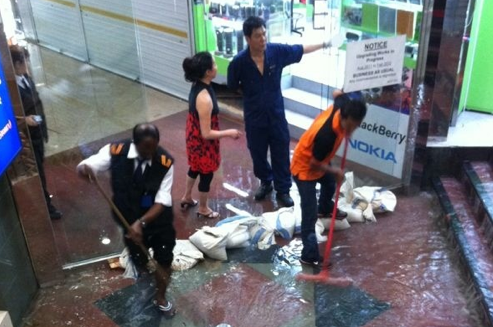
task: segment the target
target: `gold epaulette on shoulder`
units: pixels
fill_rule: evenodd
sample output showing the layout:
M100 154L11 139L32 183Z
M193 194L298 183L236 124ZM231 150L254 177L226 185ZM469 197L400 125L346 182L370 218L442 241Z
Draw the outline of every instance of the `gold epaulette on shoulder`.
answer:
M161 164L165 167L170 168L173 162L171 158L167 158L166 155L161 155Z
M121 144L112 144L110 148L110 151L111 155L120 155L122 150L124 146L124 143L119 143Z

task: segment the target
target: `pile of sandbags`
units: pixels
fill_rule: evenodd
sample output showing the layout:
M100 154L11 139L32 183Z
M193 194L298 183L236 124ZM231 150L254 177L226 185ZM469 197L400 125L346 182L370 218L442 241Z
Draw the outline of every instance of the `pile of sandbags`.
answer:
M294 236L296 219L294 212L294 208L282 208L274 212L264 213L261 217L247 216L243 215L227 218L217 223L215 227L204 226L190 237L190 241L207 256L214 259L223 261L227 259L226 249L255 246L262 250L269 249L275 242L275 235L278 235L286 239L290 239Z
M292 208L282 208L276 211L264 213L259 217L255 217L244 212L240 215L224 219L218 223L215 227L205 226L190 237L190 241L201 251L210 258L223 261L227 260L226 249L254 246L262 250L267 249L276 243L275 234L290 241L294 235L301 232L301 210L299 192L294 184L290 194L296 204ZM345 219L335 221L335 230L342 230L350 228L350 223L361 222L376 222L375 213L394 211L397 202L395 196L392 192L380 187L366 187L354 188L354 174L350 171L346 176L346 180L342 187L338 207L349 214ZM317 241L321 242L326 241L327 237L322 235L324 231L330 228L331 219L318 219L316 226Z
M341 186L341 195L338 205L339 209L348 213L347 221L351 223L376 222L375 213L392 212L394 211L397 204L397 200L394 193L382 187L373 187L365 186L357 188L354 188L354 176L352 172L348 172L345 176L347 181Z

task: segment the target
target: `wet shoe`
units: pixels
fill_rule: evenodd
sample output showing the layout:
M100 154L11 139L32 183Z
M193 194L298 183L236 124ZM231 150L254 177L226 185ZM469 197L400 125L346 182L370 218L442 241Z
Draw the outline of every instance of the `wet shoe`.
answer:
M256 201L260 201L265 199L267 195L271 193L273 190L272 184L270 183L262 183L255 193L254 198Z
M316 268L321 268L319 269L326 268L331 268L332 264L330 261L327 266L326 264L325 266L323 259L321 257L319 261L309 261L301 259L299 260L301 264L309 266Z
M59 210L55 209L49 212L51 220L59 220L61 219L63 215Z
M294 202L293 200L288 193L277 193L276 198L278 203L280 207L292 207L294 206Z
M342 211L339 209L337 209L336 218L336 219L341 220L347 218L348 214L346 212ZM330 214L318 214L318 218L332 218L332 212L328 213Z

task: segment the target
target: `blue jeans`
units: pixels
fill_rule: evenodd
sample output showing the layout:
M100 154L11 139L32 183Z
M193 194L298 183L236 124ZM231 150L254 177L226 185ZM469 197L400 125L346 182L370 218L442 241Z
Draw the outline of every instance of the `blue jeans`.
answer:
M334 177L330 174L326 173L321 179L310 181L299 180L296 176L293 176L294 180L297 185L300 194L302 215L301 232L303 247L301 259L308 262L314 262L320 260L319 250L315 232L315 227L318 217L317 213L327 215L332 212L334 205L332 198L335 192L336 184ZM317 207L317 199L316 184L320 182L321 188Z

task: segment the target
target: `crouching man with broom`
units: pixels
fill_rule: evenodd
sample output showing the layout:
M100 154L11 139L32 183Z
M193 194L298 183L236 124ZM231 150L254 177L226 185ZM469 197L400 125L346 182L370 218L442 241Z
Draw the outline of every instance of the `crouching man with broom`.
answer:
M360 100L352 100L349 96L339 91L334 91L334 104L316 118L311 126L302 136L294 151L291 166L291 171L300 194L302 217L301 232L303 248L300 260L302 264L322 267L322 272L316 276L301 274L297 276L299 280L318 282L341 285L348 285L352 280L341 278L329 278L329 260L335 220L343 214L337 210L340 187L344 177L344 168L347 150L348 139L360 125L366 114L367 108L365 103ZM318 214L327 215L332 212L330 230L324 258L320 257L315 230ZM346 139L344 153L340 169L332 166L331 162L344 139ZM320 196L317 203L316 186L317 182L321 184ZM335 203L331 202L335 192Z
M125 243L129 250L133 262L140 270L145 269L149 260L155 267L155 272L157 291L154 303L167 319L173 317L176 312L171 303L166 300L166 292L171 276L171 267L176 236L173 220L171 191L173 179L173 159L164 149L159 146L159 131L157 127L151 124L137 124L133 130L133 140L129 140L106 145L96 154L81 162L77 168L78 173L82 178L94 181L102 194L111 206L115 220L126 230ZM107 170L111 170L111 183L113 194L113 199L109 198L99 183L96 173ZM149 254L148 248L153 248L154 254L153 259Z

